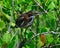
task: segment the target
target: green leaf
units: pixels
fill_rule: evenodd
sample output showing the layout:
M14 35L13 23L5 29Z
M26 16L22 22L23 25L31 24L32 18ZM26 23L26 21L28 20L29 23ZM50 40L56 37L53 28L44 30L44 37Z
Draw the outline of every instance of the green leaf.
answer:
M33 36L33 32L30 32L27 34L29 39L30 38Z
M11 7L12 3L12 0L4 0L4 6L10 9L13 7Z
M52 43L53 41L53 37L50 35L46 35L46 38L48 43Z
M60 27L56 28L58 29L58 32L60 32Z
M54 19L50 19L52 20L47 20L46 22L46 26L52 28L52 29L55 28L56 23Z
M0 21L0 32L4 27L5 29L5 22L4 21Z
M0 1L0 8L3 4L3 1Z
M57 4L58 3L57 0L52 0Z
M45 27L44 26L40 27L41 32L47 32L49 30Z
M26 47L26 48L30 48L27 44Z
M28 6L26 10L27 11L31 10L32 6Z
M54 2L51 2L48 7L48 9L52 10L53 8L54 10L55 6Z
M10 23L10 24L13 28L15 25L15 23L11 22Z
M32 41L30 42L32 43L28 43L28 41L25 45L27 44L29 48L34 48L35 45L33 44L36 42ZM27 46L25 47L27 48Z
M2 41L8 43L9 43L9 42L11 38L10 34L9 33L5 33L2 38Z
M1 46L3 42L0 37L0 46Z
M47 27L52 29L53 31L55 29L56 25L56 19L55 15L51 12L49 12L46 18L46 25Z

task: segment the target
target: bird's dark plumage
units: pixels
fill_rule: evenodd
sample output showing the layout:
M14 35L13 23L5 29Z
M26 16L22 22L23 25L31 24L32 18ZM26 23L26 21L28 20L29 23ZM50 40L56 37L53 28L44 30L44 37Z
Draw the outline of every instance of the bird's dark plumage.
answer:
M19 27L23 28L28 27L31 25L34 19L34 17L32 11L30 11L28 12L23 14L18 17L16 21L16 26Z

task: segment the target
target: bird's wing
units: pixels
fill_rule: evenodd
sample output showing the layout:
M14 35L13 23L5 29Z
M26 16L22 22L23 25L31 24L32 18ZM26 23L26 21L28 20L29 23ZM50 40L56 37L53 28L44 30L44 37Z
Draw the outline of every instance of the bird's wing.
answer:
M27 27L31 25L34 19L34 16L30 16L32 17L29 17L29 21L27 22L25 26L27 26Z

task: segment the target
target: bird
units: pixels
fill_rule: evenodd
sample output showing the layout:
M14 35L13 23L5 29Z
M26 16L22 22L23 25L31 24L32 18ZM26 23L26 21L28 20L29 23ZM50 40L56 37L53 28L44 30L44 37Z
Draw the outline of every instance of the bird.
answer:
M17 19L16 20L16 26L22 28L27 28L32 25L32 24L34 20L34 15L32 10L30 11L29 11L23 14L19 15ZM24 34L25 36L25 38L23 39L24 40L19 43L19 47L17 48L22 48L27 41L26 36L26 30L28 29L26 29Z
M34 14L32 10L30 11L29 11L23 14L19 15L17 19L16 20L16 26L22 28L26 28L32 25L32 24L34 20Z

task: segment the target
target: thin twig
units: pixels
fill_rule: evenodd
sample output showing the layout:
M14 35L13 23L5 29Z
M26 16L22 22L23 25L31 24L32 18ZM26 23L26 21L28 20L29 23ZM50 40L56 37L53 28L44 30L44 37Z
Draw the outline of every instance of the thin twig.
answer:
M16 36L18 32L16 30L15 33L10 40L11 42L15 36Z
M10 29L11 27L10 23L12 22L13 18L14 6L14 0L12 0L12 11L10 19L10 22L8 28L8 33L10 33Z
M53 48L54 46L57 47L55 46L60 46L60 44L54 44L56 45L52 45L41 47L44 48L49 48L47 47Z
M33 37L27 42L31 42L36 36L40 36L42 34L46 34L44 35L51 34L55 34L60 35L60 32L42 32L44 33L40 33L33 35Z
M37 5L46 13L48 12L41 6L37 0L34 0Z

